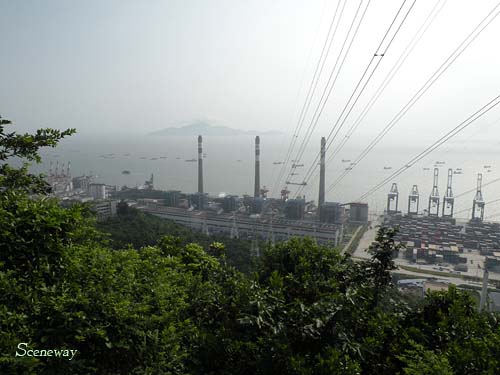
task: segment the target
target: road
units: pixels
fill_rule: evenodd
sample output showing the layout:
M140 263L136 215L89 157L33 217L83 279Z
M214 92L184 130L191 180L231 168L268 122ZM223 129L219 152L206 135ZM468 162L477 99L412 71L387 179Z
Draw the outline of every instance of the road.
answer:
M363 226L359 226L352 235L348 243L343 247L342 252L343 253L345 253L348 248L349 248L351 244L354 240L360 230L362 230Z
M368 259L372 256L366 251L375 239L377 231L379 228L376 226L380 224L379 218L377 218L377 221L372 222L371 226L365 232L360 240L358 245L356 249L353 254L353 256L359 258Z

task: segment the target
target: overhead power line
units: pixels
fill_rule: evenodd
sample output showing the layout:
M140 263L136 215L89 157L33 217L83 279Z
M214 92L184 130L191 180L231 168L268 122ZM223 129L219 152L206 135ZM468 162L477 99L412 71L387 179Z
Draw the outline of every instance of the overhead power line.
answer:
M455 196L455 198L458 198L472 192L475 192L477 188L473 188L471 189L466 191ZM487 183L482 184L482 187L488 186L489 185L500 181L500 178L495 178L497 179L492 180Z
M326 191L329 192L366 157L366 156L386 135L401 119L413 106L429 89L453 63L483 31L498 15L500 12L493 14L500 5L499 2L480 22L456 48L450 55L428 79L424 84L389 122L382 130L358 156L353 163L350 169L344 171L330 186Z
M305 116L308 110L324 67L325 62L328 56L345 8L347 0L344 0L338 19L337 18L338 11L342 0L339 0L335 9L321 52L320 56L317 62L313 76L310 82L307 94L303 105L302 106L294 132L283 163L276 182L273 188L273 195L282 178L285 170L285 167L289 160L295 146L298 137L302 128ZM337 19L336 25L332 32L334 25Z
M300 82L292 108L298 107L299 103L300 95L304 86L307 67L308 67L311 60L312 52L318 38L320 27L322 23L325 13L325 9L327 1L328 0L324 0L322 8L320 12L321 16L316 29L313 40L309 48L305 65L302 72ZM278 149L282 150L287 142L286 138L283 138ZM286 122L293 122L294 116L295 111L290 111L291 113L289 120ZM275 170L276 168L272 169L271 181L274 181ZM293 140L297 127L292 134L291 142ZM274 186L270 193L274 195ZM281 173L281 167L279 172L277 173ZM283 160L285 158L279 158Z
M406 0L404 0L402 4L385 33L379 44L366 67L361 77L358 81L348 100L328 135L327 140L328 143L326 149L328 150L346 121L371 79L391 45L414 6L416 0L413 1L413 2L389 39L389 42L384 46L388 37L404 7ZM317 167L317 163L319 159L319 154L317 154L315 159L307 171L304 181L308 181ZM303 186L302 186L297 190L297 194L302 190ZM305 149L305 147L299 157L299 161L302 156ZM377 61L374 67L371 66L376 59ZM311 133L306 141L308 142L312 133ZM368 79L364 79L368 74Z
M463 209L455 212L455 215L469 211L473 210L471 209L473 208L466 208L468 209ZM500 201L500 198L483 203L486 205L495 203ZM475 188L474 191L476 190ZM455 198L456 200L456 197Z
M411 159L403 166L372 188L358 199L360 201L365 199L390 181L410 168L416 163L428 155L443 144L458 134L473 123L497 106L500 102L500 95L498 95L458 125L444 135L423 151Z
M329 164L339 153L371 109L402 66L435 19L448 0L441 1L443 2L438 1L431 10L417 31L413 36L408 44L379 86L351 126L346 135L342 140L339 145L329 157L326 163ZM316 169L316 164L314 161L312 170L308 170L305 178L307 181ZM300 190L296 193L298 194L303 190Z
M327 164L336 157L343 147L348 141L364 119L368 113L380 97L416 46L447 2L447 0L442 1L444 2L437 2L431 10L422 24L412 38L391 69L377 89L351 126L346 135L341 142L330 155L327 161Z
M336 60L334 66L331 71L328 79L312 117L306 133L297 153L297 155L301 154L302 149L305 147L305 139L309 138L318 120L321 115L325 105L337 81L339 75L342 70L343 66L365 16L367 10L370 4L371 0L368 0L367 4L363 11L351 38L351 33L358 17L359 12L362 8L363 0L361 0L351 23ZM286 181L291 176L295 169L292 164L292 167L286 178ZM344 50L350 38L350 41L348 46L344 55L343 54ZM343 57L339 66L339 61L343 55ZM294 160L301 160L298 156ZM333 77L334 73L336 77Z

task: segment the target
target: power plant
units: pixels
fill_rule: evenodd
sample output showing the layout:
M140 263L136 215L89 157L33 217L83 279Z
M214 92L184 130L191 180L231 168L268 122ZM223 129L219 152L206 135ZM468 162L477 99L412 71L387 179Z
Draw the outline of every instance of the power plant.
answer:
M193 171L193 180L197 177L197 189L190 194L178 190L162 191L154 190L153 177L142 187L152 198L139 198L135 207L151 214L174 221L204 234L225 234L229 237L250 241L253 256L259 256L264 246L275 246L275 242L287 240L294 236L309 237L319 244L328 244L347 249L359 231L362 235L367 228L374 224L368 218L368 204L363 202L342 202L328 201L326 194L327 165L326 158L327 149L325 136L321 138L318 150L319 162L319 179L317 202L306 199L305 195L299 194L309 181L286 179L279 198L268 197L265 185L266 174L261 175L261 167L281 164L261 162L261 145L259 136L252 138L254 147L254 180L247 185L250 192L253 181L253 193L241 196L229 194L211 196L205 192L211 188L204 185L203 159L207 156L203 152L203 138L201 134L197 138L198 158L185 161L197 161L197 173ZM447 169L446 187L442 197L439 193L439 169L434 167L431 189L424 210L420 206L421 192L416 184L412 185L407 198L407 212L403 214L399 201L401 189L397 182L392 182L387 197L385 214L381 224L386 227L399 227L394 240L405 245L405 250L400 258L409 262L430 265L450 264L457 270L468 270L467 252L478 252L486 257L485 265L491 270L500 268L500 225L484 223L485 202L483 196L483 175L478 173L470 220L465 224L457 224L455 207L456 199L453 189L453 169ZM88 190L90 195L98 199L105 197L107 187L103 184L91 184L85 176L70 179L70 162L61 166L56 162L55 169L51 163L48 178L55 192L63 196L70 194L66 188L70 182L80 189ZM296 169L304 165L300 160L291 160L289 176L300 175ZM296 192L290 192L289 185L298 187Z
M204 184L203 157L203 137L199 135L197 141L198 162L197 167L198 187L195 193L185 193L175 190L163 192L163 199L141 199L137 208L160 217L169 219L206 234L225 233L232 238L246 239L251 242L252 255L259 256L264 242L272 246L278 241L286 240L293 236L309 236L318 244L346 245L353 231L370 226L368 218L368 204L363 202L351 202L345 203L328 201L326 195L326 137L321 138L319 148L319 182L316 202L298 194L308 181L286 179L280 198L267 197L268 190L261 180L261 166L267 166L265 159L261 164L261 144L259 135L254 138L254 169L253 194L239 196L230 194L216 197L207 195ZM463 249L480 249L488 256L494 253L496 247L500 248L500 230L498 237L477 235L486 230L483 223L485 203L482 192L482 175L478 174L476 194L472 203L472 217L467 227L456 225L453 188L453 170L448 168L445 194L440 198L439 189L439 169L434 167L432 185L426 209L420 212L420 192L416 183L412 186L407 199L407 213L403 214L399 206L400 190L396 182L392 182L387 197L383 226L401 228L394 239L405 244L407 250L404 255L410 262L418 259L430 263L450 263L465 269ZM303 165L300 160L291 160L289 176L300 175L296 169ZM290 185L299 187L291 198ZM489 260L490 264L500 264L500 254L498 260Z
M313 201L307 201L304 196L289 199L288 195L290 191L286 187L282 190L280 199L266 197L268 189L261 185L260 137L256 135L254 146L254 183L253 196L246 195L241 198L235 195L227 195L223 197L209 197L203 183L203 154L202 135L198 135L198 188L196 193L187 194L177 191L169 191L165 193L165 199L141 200L141 209L162 217L168 218L206 233L226 232L233 238L240 237L252 239L257 254L257 240L266 240L272 243L276 240L284 240L292 235L311 236L319 243L331 243L338 246L344 239L344 225L350 222L360 225L368 222L368 204L359 202L343 204L336 202L327 202L325 197L326 139L321 137L320 150L320 177L317 206ZM287 185L305 186L306 182L295 182L286 181ZM303 166L299 161L293 161L293 169Z
M229 238L247 240L251 245L251 253L257 257L265 246L275 246L275 242L289 240L292 236L309 237L316 243L336 246L341 249L350 249L353 241L365 241L365 236L370 234L369 227L375 234L378 223L385 227L399 227L393 240L405 246L398 261L437 266L448 264L457 272L467 270L470 265L467 257L469 252L477 259L478 252L485 257L484 265L490 270L500 270L500 225L484 222L485 202L483 196L483 174L478 174L468 223L458 225L455 216L464 210L455 212L456 197L453 190L453 175L462 173L461 168L447 170L447 178L443 196L439 195L439 169L423 168L433 173L431 189L423 209L420 200L422 193L416 184L412 184L407 199L407 206L400 207L400 194L403 189L396 181L392 181L385 206L385 214L374 221L369 220L368 204L364 202L352 202L328 201L326 190L327 177L326 138L321 137L318 152L319 182L316 201L307 199L302 190L310 181L289 178L300 175L298 168L305 166L300 159L290 160L289 172L279 198L267 196L266 179L266 167L270 164L273 168L286 162L269 162L261 159L261 144L259 135L248 140L254 143L254 179L248 182L248 191L253 193L241 196L226 194L211 196L206 192L211 187L204 185L203 135L197 135L197 159L193 158L185 161L193 162L192 181L197 177L197 188L188 193L177 190L163 191L154 189L153 177L138 189L145 192L132 193L143 197L131 202L139 209L159 217L171 220L207 235L226 233ZM86 191L88 198L97 200L96 209L102 220L117 211L108 201L108 185L92 183L90 176L70 177L70 162L61 165L55 160L55 167L51 162L48 179L55 194L66 199L76 191ZM251 151L248 151L249 164L246 168L251 176ZM193 166L197 160L197 174Z

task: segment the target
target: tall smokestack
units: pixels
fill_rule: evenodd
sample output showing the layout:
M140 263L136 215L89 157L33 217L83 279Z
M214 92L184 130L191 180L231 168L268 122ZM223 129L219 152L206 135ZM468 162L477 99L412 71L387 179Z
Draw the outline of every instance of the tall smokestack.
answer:
M67 167L67 172L66 174L69 178L70 174L70 162L68 162Z
M321 205L325 203L325 155L326 149L325 151L326 142L325 137L322 137L321 140L320 161L320 177L319 188L318 209L322 208L321 207Z
M255 141L255 182L254 193L254 197L259 197L260 195L260 140L259 136L256 136Z
M200 134L198 137L198 190L199 194L204 192L203 187L203 163L202 156L203 158L202 151L202 137Z

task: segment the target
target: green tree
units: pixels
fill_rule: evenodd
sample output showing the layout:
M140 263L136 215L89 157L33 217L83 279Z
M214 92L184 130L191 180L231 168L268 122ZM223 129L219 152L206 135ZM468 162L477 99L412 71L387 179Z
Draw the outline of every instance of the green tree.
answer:
M11 125L11 121L0 117L0 193L4 193L23 192L33 194L45 194L49 192L50 188L42 176L30 174L28 171L29 164L27 161L39 163L42 160L37 151L42 147L55 147L60 140L75 133L76 129L69 129L62 131L47 128L37 130L35 134L18 134L15 132L6 132L6 126ZM26 159L21 168L12 168L6 161L12 158L19 158Z
M95 230L95 224L85 207L76 205L66 209L44 195L48 190L42 176L29 175L27 164L17 169L8 166L7 159L13 156L39 162L38 147L53 146L72 131L59 132L48 129L29 135L4 134L4 127L10 123L2 119L0 130L0 158L3 162L0 179L0 374L7 374L248 374L473 374L500 374L500 323L496 314L477 312L469 294L454 288L438 293L430 293L419 303L408 306L392 283L393 257L400 247L393 241L397 229L381 228L371 249L372 257L369 261L356 261L332 248L318 245L310 239L294 239L268 248L246 275L234 268L234 249L250 253L240 242L215 241L143 214L121 203L118 218L103 224L115 249L109 248ZM74 361L40 358L17 358L14 354L18 342L28 342L32 348L71 348L79 351Z

